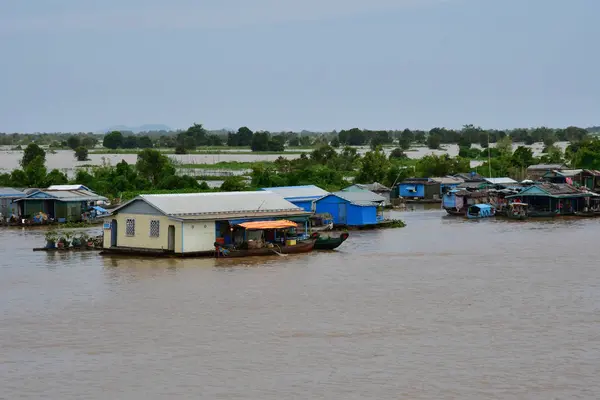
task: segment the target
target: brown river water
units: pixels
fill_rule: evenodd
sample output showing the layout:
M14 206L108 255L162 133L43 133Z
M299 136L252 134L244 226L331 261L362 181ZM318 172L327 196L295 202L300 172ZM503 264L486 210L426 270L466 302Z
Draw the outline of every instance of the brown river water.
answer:
M600 219L514 222L498 220L471 221L446 217L438 210L399 213L409 226L401 229L354 233L338 251L249 260L186 259L182 260L104 258L96 253L52 254L30 251L44 242L42 230L0 230L0 388L1 399L344 399L596 399L600 397L600 271L597 251Z

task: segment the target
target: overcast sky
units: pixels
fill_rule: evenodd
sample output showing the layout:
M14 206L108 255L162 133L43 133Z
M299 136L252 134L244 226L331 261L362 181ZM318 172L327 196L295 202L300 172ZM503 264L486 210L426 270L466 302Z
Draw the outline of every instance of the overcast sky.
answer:
M600 0L119 0L0 0L0 132L96 131L115 125L163 124L182 129L197 121L210 129L248 127L254 130L330 130L357 127L371 129L431 128L436 126L457 127L470 123L489 128L532 126L600 125L600 23Z

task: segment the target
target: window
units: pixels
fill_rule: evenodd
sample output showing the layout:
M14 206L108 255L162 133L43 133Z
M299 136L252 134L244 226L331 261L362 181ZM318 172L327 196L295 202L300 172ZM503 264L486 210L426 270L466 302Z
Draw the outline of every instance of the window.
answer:
M159 237L160 235L160 221L158 220L151 220L150 223L150 229L149 236L152 237Z
M130 218L126 219L126 236L135 236L135 219L128 219Z

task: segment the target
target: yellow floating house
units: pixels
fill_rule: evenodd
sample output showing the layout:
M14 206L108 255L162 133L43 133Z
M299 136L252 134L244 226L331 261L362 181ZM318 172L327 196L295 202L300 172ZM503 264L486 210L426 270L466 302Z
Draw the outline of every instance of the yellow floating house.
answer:
M215 249L215 242L222 241L227 237L231 238L234 226L251 221L263 221L283 219L295 221L299 224L306 224L310 213L291 203L276 193L265 191L252 191L250 192L229 192L205 193L140 195L112 211L105 220L103 228L104 240L103 239L104 254L137 254L160 255L171 254L185 256L212 255Z

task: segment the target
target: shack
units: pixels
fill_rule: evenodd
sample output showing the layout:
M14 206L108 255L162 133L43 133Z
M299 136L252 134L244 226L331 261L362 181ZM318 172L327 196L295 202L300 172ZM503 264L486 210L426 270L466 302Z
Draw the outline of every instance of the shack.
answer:
M319 187L314 185L304 185L302 186L291 186L277 187L263 188L260 190L276 193L291 203L301 208L306 211L314 211L314 201L330 193Z
M13 202L18 199L26 196L25 193L17 189L9 187L0 187L0 222L4 222L4 219L9 218L13 215L18 215L18 204Z
M554 164L540 164L532 165L527 168L527 178L536 181L540 180L546 173L556 170L560 170L567 169L566 165L562 163L556 163Z
M402 182L398 186L398 195L403 198L408 202L414 201L431 202L439 202L441 199L440 192L441 194L441 183L435 182L428 178L409 178Z
M486 204L489 200L489 192L481 190L471 191L463 189L453 189L448 191L443 195L442 202L442 207L449 215L466 215L466 212L469 206L477 204Z
M529 204L528 214L533 217L538 216L571 215L576 212L584 210L590 206L590 198L598 195L583 189L567 184L539 183L523 189L520 193L505 197L514 201L524 202Z
M386 206L391 204L391 195L392 189L385 186L377 182L369 184L354 184L341 190L344 192L355 192L359 191L366 192L371 192L376 194L385 198L385 204Z
M432 181L440 184L440 196L449 191L456 188L459 184L464 183L464 180L461 178L450 176L444 177L436 177L430 178Z
M236 240L234 228L245 222L254 221L273 221L284 219L293 221L304 225L311 214L274 193L267 191L252 191L250 192L229 192L205 193L141 195L114 209L104 224L104 246L108 253L161 254L169 253L194 256L214 254L215 243L230 244Z
M326 213L331 215L335 226L341 226L356 227L376 224L383 221L383 207L385 202L385 198L374 193L370 192L343 192L342 191L329 194L315 201L315 209L318 214L324 214Z
M83 189L73 190L40 190L38 189L17 200L20 217L26 219L32 219L36 222L55 221L59 222L76 221L82 221L84 212L86 212L99 201L106 201L106 198L88 190Z
M556 170L550 171L543 175L542 180L551 183L565 183L574 185L587 187L590 190L596 192L600 191L600 171L583 169L571 169L567 170Z

